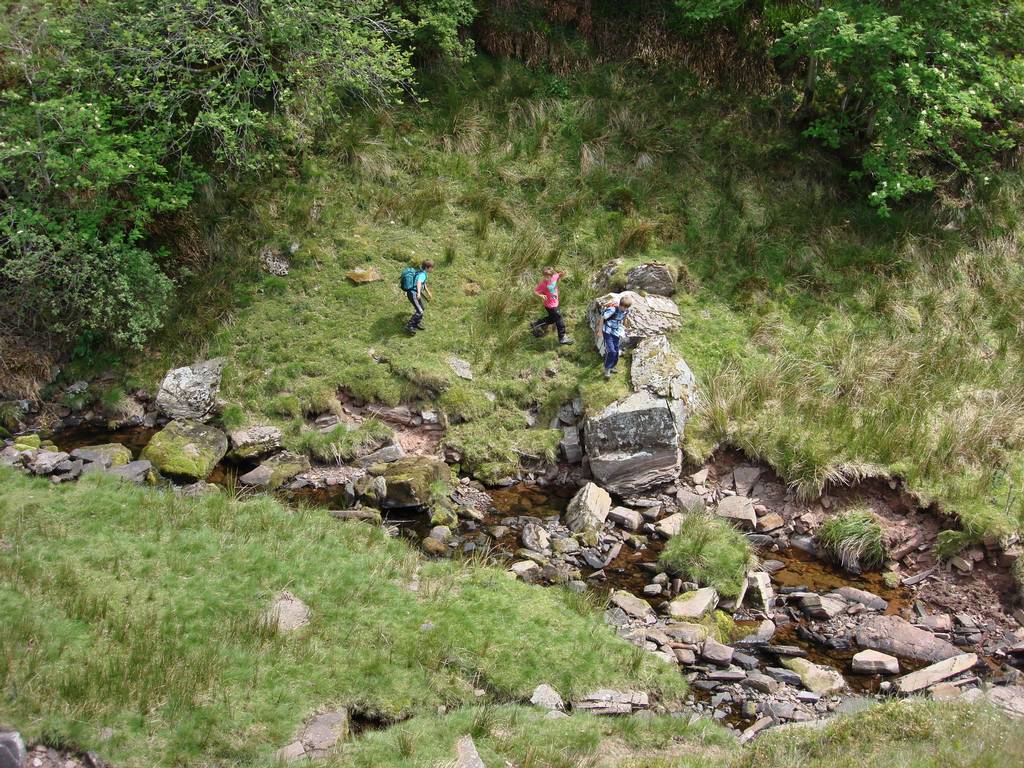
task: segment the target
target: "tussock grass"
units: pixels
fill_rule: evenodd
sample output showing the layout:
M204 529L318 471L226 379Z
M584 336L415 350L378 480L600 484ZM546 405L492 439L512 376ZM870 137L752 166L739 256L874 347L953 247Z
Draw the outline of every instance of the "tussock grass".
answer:
M1024 527L1024 420L1024 260L1021 255L1024 182L1012 175L991 186L974 209L956 212L911 206L880 221L831 156L819 154L783 129L762 105L730 95L681 91L680 80L601 65L553 90L544 74L481 58L467 68L430 75L424 104L348 116L296 175L212 200L204 225L207 251L225 254L186 296L156 354L137 364L138 379L155 384L169 366L195 359L200 349L230 357L223 393L254 419L286 420L315 412L338 387L391 404L405 397L442 398L447 355L459 355L476 365L473 402L487 392L497 396L494 410L462 408L468 397L451 398L484 436L524 410L573 393L568 382L607 402L618 384L592 382L600 363L582 326L591 275L612 257L656 258L680 268L683 289L676 296L684 326L672 339L698 377L707 407L687 425L688 454L695 457L727 442L769 463L806 495L871 474L904 477L910 490L960 516L965 530L999 536ZM569 352L527 335L524 325L539 305L532 292L536 269L549 261L569 270L562 310L579 343ZM395 285L401 266L429 256L439 263L430 280L438 299L427 307L427 331L410 340L401 330L411 310ZM261 275L255 258L263 242L301 242L292 271L285 279ZM341 275L357 265L378 267L385 280L353 287ZM514 460L514 451L500 450L488 464ZM463 291L470 281L481 287L478 296Z
M704 513L686 515L678 534L669 539L659 559L660 564L671 572L701 585L714 587L723 597L735 597L741 591L747 573L756 563L756 558L746 537L726 521Z
M1003 768L1019 763L1019 755L1024 754L1024 736L1019 728L1011 727L1008 720L989 709L917 700L903 703L893 702L875 706L855 715L848 715L829 720L823 728L792 728L770 731L750 744L733 763L733 768L782 768L795 765L812 765L818 768L840 768L852 763L890 768Z
M825 552L848 570L855 571L880 568L884 564L885 556L882 528L875 516L867 509L854 509L825 520L816 534L819 543Z
M340 424L325 432L312 429L302 429L301 423L294 425L296 433L287 438L288 447L320 461L340 463L350 461L362 451L374 450L392 437L393 432L389 426L375 418L368 418L354 428L344 424Z
M291 740L303 719L330 706L346 706L369 716L392 720L448 708L502 704L527 699L535 686L547 681L569 697L600 687L643 688L674 700L685 691L679 672L646 655L635 663L635 648L616 636L596 612L583 611L560 593L510 580L500 571L475 565L424 561L406 545L363 523L339 523L321 510L286 508L267 496L241 501L223 493L194 500L93 476L60 487L0 468L0 536L9 547L0 558L0 608L5 618L0 638L0 718L33 740L43 736L101 752L111 763L129 768L178 765L271 765L273 751ZM311 606L311 624L286 636L267 630L260 618L271 597L286 588ZM105 742L101 732L109 725L116 735ZM489 691L483 702L473 694L475 687ZM406 587L416 573L418 592Z

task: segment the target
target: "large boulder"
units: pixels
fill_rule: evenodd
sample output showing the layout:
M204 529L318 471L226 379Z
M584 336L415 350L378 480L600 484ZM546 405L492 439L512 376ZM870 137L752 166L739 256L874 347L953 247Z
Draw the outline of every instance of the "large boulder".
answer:
M628 290L641 292L663 296L672 296L676 291L677 275L674 268L661 262L649 262L631 267L626 274L626 286Z
M659 334L642 339L632 356L630 374L633 391L647 390L660 396L680 400L691 409L695 406L696 382L694 375L682 357L673 350L666 336Z
M587 317L591 328L597 330L597 321L605 307L618 303L623 296L629 296L633 303L624 323L627 344L633 344L645 338L681 328L681 321L678 307L672 300L661 296L651 295L643 296L632 291L626 291L621 293L608 293L594 300L588 309ZM603 354L603 337L597 335L596 340L599 351Z
M680 434L675 413L666 399L644 391L627 396L586 419L584 431L586 452L590 459L590 467L595 480L609 491L625 495L642 491L671 482L677 478L681 467Z
M232 458L241 459L250 459L262 457L280 450L281 446L282 434L279 428L271 426L252 426L233 430L228 433L231 447L230 454Z
M574 533L591 532L595 533L600 531L611 508L611 497L605 490L593 483L587 483L574 495L567 508L565 515L566 524Z
M214 411L223 367L226 362L224 358L216 358L190 366L174 369L167 373L157 394L156 403L159 410L171 419L207 420Z
M205 480L228 451L228 437L219 430L195 421L173 421L152 437L142 454L142 458L149 461L161 473L169 476L194 480Z
M382 502L385 507L422 507L431 506L438 502L437 496L445 495L450 481L450 470L443 460L429 456L410 456L386 465L381 473L386 483L386 495Z
M950 658L959 654L958 649L950 643L937 637L930 632L914 626L897 615L884 615L882 616L869 616L861 622L856 634L856 641L859 646L893 655L901 658L932 662Z

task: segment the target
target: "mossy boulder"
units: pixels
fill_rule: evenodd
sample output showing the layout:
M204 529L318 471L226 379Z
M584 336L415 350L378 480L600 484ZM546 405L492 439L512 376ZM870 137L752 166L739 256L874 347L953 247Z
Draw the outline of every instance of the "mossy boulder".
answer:
M172 477L205 480L228 450L228 437L218 429L193 421L173 421L154 436L144 450L142 457L150 462L162 473Z
M255 486L268 490L274 490L297 475L310 469L309 459L303 455L286 451L270 457L253 470L241 476L239 480L243 485Z
M41 437L37 434L34 433L17 436L14 442L15 447L22 450L33 449L37 449L41 447Z
M383 470L382 475L386 482L386 495L382 504L387 507L433 507L447 495L451 474L448 465L439 458L427 456L410 456L387 465Z

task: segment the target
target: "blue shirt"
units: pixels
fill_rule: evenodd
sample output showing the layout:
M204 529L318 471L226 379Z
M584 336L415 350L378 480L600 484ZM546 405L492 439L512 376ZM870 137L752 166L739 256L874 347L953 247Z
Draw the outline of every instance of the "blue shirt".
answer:
M416 286L418 287L425 283L427 279L427 271L418 271L416 274Z
M623 310L617 306L605 308L602 315L603 319L603 332L622 339L625 335L623 323L629 312L629 309Z

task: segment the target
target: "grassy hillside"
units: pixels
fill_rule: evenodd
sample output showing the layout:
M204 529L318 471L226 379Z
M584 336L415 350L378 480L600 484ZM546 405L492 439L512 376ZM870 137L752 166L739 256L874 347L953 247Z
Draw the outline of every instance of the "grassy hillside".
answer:
M603 67L571 81L480 58L473 65L427 82L425 103L343 119L294 172L238 192L234 203L210 202L206 246L224 257L215 273L202 275L155 352L136 369L140 380L152 386L167 367L210 353L230 356L224 395L238 405L228 419L285 422L296 436L302 416L331 409L339 387L388 403L423 396L464 421L448 434L472 471L494 480L523 456L552 452L556 435L528 427L522 410L539 405L542 427L555 407L579 391L592 406L621 394L624 380L604 384L581 315L596 270L611 259L668 261L680 267L684 326L673 339L699 378L708 406L687 433L690 453L701 456L722 440L764 459L807 492L871 472L903 475L911 488L961 514L971 536L1020 529L1024 506L1018 490L1024 482L1024 368L1021 364L1024 279L1016 214L1024 189L1013 177L991 183L985 204L971 210L918 207L881 220L849 186L844 169L788 132L770 108L748 98L701 92L682 75L641 76L621 67ZM569 270L563 303L578 344L567 351L525 333L538 304L531 291L538 269L551 262ZM401 331L409 309L396 284L401 266L426 256L438 261L425 331L411 340ZM293 240L301 244L291 274L282 279L259 274L257 253L267 243L282 247ZM346 269L376 265L385 281L357 287L344 279ZM451 354L473 362L475 381L457 380L443 360Z
M599 719L584 715L551 721L525 703L535 685L546 680L568 696L605 685L645 689L670 702L682 694L685 683L677 670L613 635L592 602L559 590L525 585L493 569L449 562L428 562L372 525L336 522L321 510L291 510L266 497L240 503L225 495L185 501L166 491L132 487L93 476L63 487L0 469L0 614L5 618L0 638L0 722L15 725L28 739L96 751L116 766L271 766L275 749L289 742L307 716L337 706L350 707L360 719L402 721L344 743L325 766L436 766L452 760L457 738L471 733L488 765L572 768L583 766L720 766L782 768L812 757L814 766L845 766L870 743L872 764L886 766L1008 766L1023 747L1020 732L992 712L948 705L891 704L815 729L784 729L741 751L732 737L711 722L666 716ZM289 635L268 631L259 617L273 595L286 588L310 604L311 623Z

